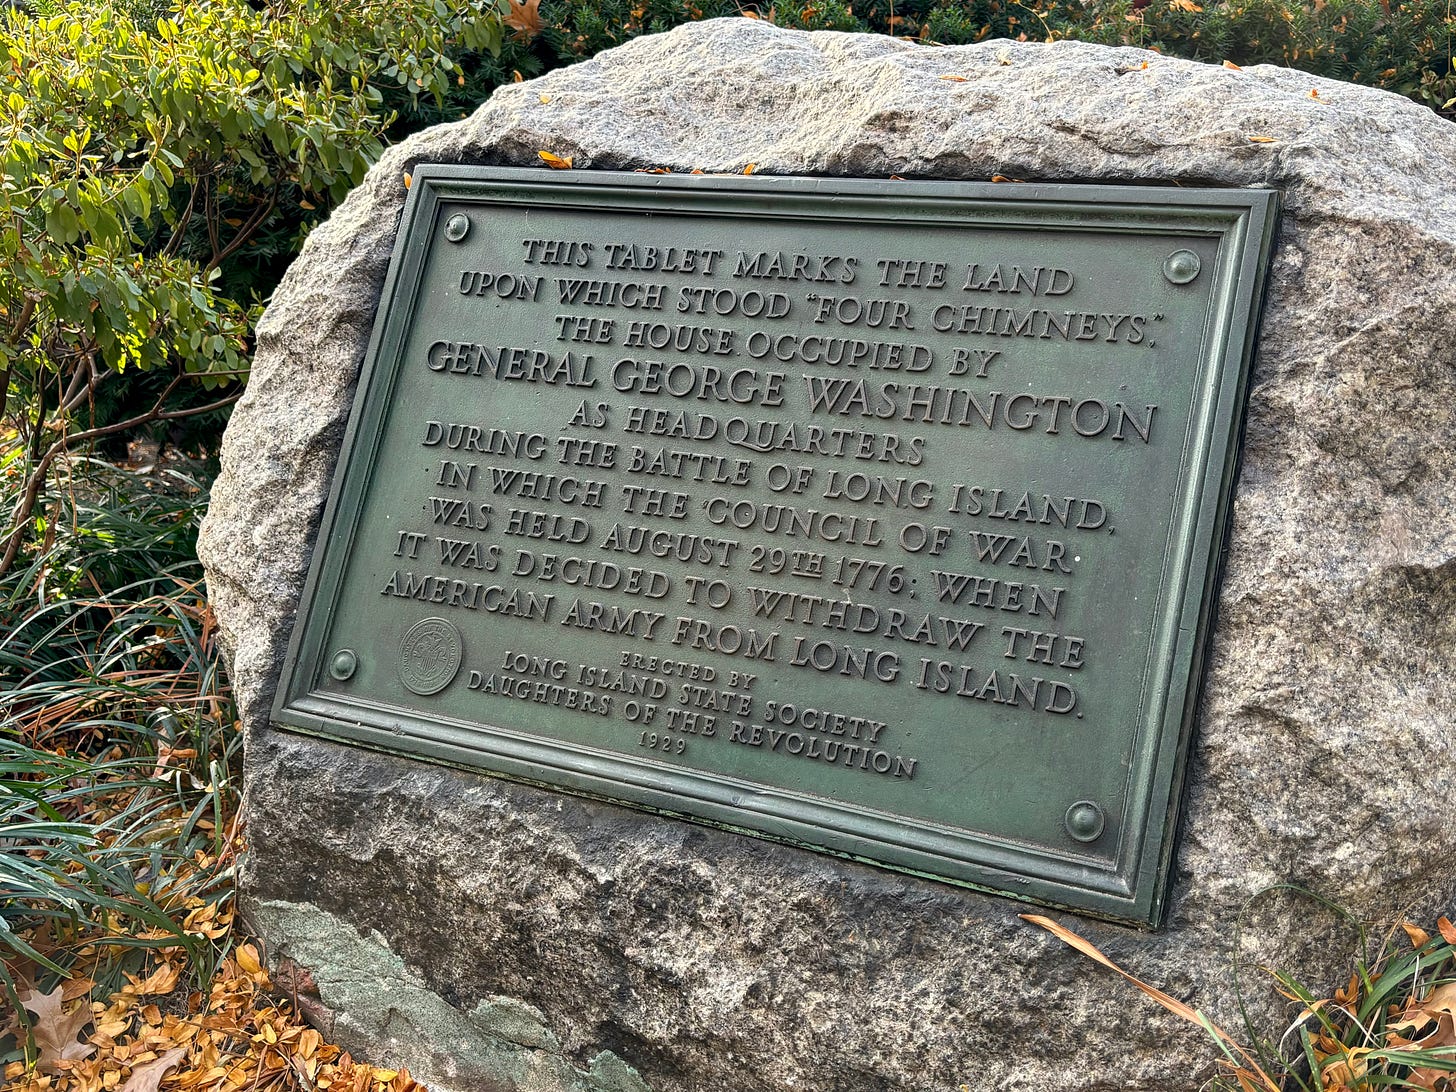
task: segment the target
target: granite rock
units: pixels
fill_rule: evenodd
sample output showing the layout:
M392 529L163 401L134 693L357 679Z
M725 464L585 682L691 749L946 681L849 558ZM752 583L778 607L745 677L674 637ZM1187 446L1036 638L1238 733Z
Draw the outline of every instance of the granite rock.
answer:
M252 381L232 420L201 548L247 731L248 913L275 955L306 963L345 1043L407 1065L439 1087L699 1090L1186 1090L1211 1071L1212 1044L1099 968L1018 920L1015 903L598 803L273 731L267 716L406 191L403 176L418 162L536 165L538 150L573 157L577 169L661 168L768 173L1278 187L1284 209L1250 395L1242 467L1167 925L1159 934L1074 919L1072 925L1138 974L1237 1029L1234 963L1257 1031L1278 1037L1291 1015L1254 966L1276 964L1322 987L1344 978L1355 930L1299 887L1340 903L1359 921L1430 920L1456 901L1456 683L1456 127L1402 98L1270 66L1236 70L1072 42L931 48L879 37L791 32L749 19L692 24L498 93L468 120L431 129L392 149L334 215L311 235L262 320Z

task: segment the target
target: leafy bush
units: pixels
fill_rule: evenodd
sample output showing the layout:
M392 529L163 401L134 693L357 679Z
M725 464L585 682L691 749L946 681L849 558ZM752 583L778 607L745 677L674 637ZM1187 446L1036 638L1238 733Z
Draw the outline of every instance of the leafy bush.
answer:
M1442 0L1413 0L1398 4L1373 0L1314 0L1308 4L1271 0L1229 0L1201 5L1191 0L1162 0L1142 6L1139 0L1119 1L1086 10L1073 26L1055 30L1056 37L1076 37L1108 43L1144 45L1172 55L1216 63L1226 60L1239 64L1271 63L1397 92L1437 109L1450 107L1456 92L1456 75L1451 62L1456 22L1451 7Z
M442 103L465 77L458 59L499 49L502 12L464 0L274 0L256 9L242 0L156 5L89 0L30 14L8 8L0 23L0 157L0 419L19 437L25 483L0 538L0 574L9 569L33 534L32 515L48 471L65 450L157 422L174 421L228 404L246 372L249 335L259 292L268 290L308 224L356 183L379 153L395 104ZM132 388L134 375L164 374L145 400L115 398L110 418L96 416L109 388ZM187 386L209 392L178 401Z

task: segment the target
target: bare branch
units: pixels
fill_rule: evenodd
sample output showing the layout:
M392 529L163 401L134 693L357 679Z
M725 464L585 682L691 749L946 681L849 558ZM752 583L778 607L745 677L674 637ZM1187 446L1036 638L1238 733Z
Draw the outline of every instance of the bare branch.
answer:
M281 187L281 179L275 181L272 191L267 202L253 212L235 234L232 240L220 251L216 252L204 271L209 271L219 265L244 245L276 206Z
M60 408L68 415L84 402L92 400L98 388L109 375L115 374L104 368L98 370L92 360L89 364L90 375L86 383L81 386Z
M186 228L192 216L201 183L201 178L192 183L187 203L177 221L171 236L161 253L165 257L175 257L184 240Z
M22 335L32 319L37 303L36 298L26 293L20 311L11 327L10 334L10 341L16 341Z
M221 246L217 230L217 217L218 213L216 187L208 177L204 197L204 207L203 216L208 235L213 257L208 263L209 269L214 263Z
M60 400L56 412L61 415L65 415L81 401L94 386L92 381L94 370L92 353L82 351L78 357L70 383Z
M240 390L224 398L200 406L165 412L158 415L156 420L169 420L182 419L203 414L225 408L237 402L244 392Z

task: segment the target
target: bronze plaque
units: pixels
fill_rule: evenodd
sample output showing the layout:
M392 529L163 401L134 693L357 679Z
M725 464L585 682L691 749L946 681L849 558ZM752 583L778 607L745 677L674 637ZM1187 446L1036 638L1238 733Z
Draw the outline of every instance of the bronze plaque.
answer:
M1238 428L1277 201L1271 191L679 176L422 166L416 173L274 715L281 725L686 817L940 879L1147 924L1160 917L1236 459Z

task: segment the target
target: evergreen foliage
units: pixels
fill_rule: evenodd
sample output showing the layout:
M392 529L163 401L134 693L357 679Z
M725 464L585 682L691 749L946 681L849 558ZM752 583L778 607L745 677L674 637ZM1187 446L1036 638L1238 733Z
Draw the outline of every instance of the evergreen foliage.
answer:
M1456 10L1445 0L1123 0L771 0L741 4L728 0L562 0L554 5L546 0L551 66L583 58L627 39L702 18L746 13L787 27L885 33L928 43L963 44L999 38L1038 41L1072 39L1149 48L1170 55L1213 63L1276 64L1397 92L1437 109L1450 109L1456 96Z

